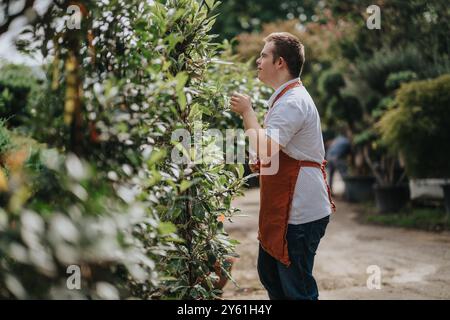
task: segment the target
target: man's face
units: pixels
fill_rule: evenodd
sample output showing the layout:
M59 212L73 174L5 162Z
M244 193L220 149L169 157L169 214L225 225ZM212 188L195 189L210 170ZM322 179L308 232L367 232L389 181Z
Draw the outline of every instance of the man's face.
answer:
M267 42L261 52L259 57L256 62L257 66L257 73L259 80L268 85L270 85L272 80L274 76L278 71L274 62L273 64L273 52L274 46L273 42Z

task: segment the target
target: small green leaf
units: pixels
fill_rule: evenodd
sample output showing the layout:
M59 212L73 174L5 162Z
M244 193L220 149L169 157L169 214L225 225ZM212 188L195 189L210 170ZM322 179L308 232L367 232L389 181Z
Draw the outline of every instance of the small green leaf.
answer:
M147 187L151 187L153 186L157 183L161 181L162 177L160 173L156 170L152 170L152 173L147 182Z
M168 222L162 222L158 225L158 229L159 231L162 235L166 235L170 234L175 233L177 229L176 228L172 223Z
M183 90L183 89L186 84L189 77L186 72L179 72L175 78L176 84L176 89L177 93L178 93Z
M243 164L238 164L236 168L237 170L239 179L242 179L244 174L244 168Z
M202 111L200 105L197 103L196 103L191 106L189 114L189 121L192 122L196 120L200 120L202 117L203 112Z
M181 35L170 34L166 39L168 41L169 45L169 49L170 51L174 49L176 45L184 40L184 37Z
M179 72L175 78L176 84L176 91L178 103L179 105L181 110L184 111L186 107L187 104L187 100L186 95L184 91L184 88L189 78L189 77L186 72Z
M191 187L193 183L192 181L184 180L180 183L180 193L184 192L186 190Z
M148 166L150 166L161 161L161 160L165 158L166 154L166 151L163 149L159 150L153 150L149 159L147 162Z
M184 92L178 92L178 103L182 112L183 111L186 109L187 101L186 96Z

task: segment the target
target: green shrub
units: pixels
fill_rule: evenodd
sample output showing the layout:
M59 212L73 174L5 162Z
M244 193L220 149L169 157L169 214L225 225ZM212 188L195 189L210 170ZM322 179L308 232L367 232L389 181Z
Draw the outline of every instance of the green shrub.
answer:
M431 231L437 231L450 230L450 221L449 217L443 210L437 209L427 209L414 209L408 212L385 214L378 214L368 215L366 218L368 222L384 225L396 227L420 229ZM375 208L371 209L375 211Z
M359 73L358 77L359 81L367 82L370 88L379 94L385 95L390 93L399 83L417 79L422 79L439 76L439 75L450 71L448 60L445 56L437 56L434 61L427 61L424 56L423 52L420 51L416 45L407 45L409 46L392 49L390 48L383 48L375 52L370 59L365 58L361 59L356 62L356 67Z
M341 73L334 70L327 70L321 74L318 85L320 93L325 96L335 96L340 94L340 89L345 86L345 82L343 77Z
M32 69L28 67L20 65L9 64L0 67L0 117L7 119L9 124L16 126L22 124L30 114L28 106L30 102L39 91L39 80L33 73Z
M418 78L416 73L412 71L402 71L395 73L391 73L388 77L386 81L386 88L390 90L395 90L399 88L402 83L406 83L417 79Z
M176 298L203 299L216 298L221 292L214 287L216 281L215 266L226 266L226 260L232 255L236 244L224 230L223 220L232 217L237 210L231 206L232 197L240 194L244 183L242 164L227 164L220 162L172 163L171 151L183 148L190 155L199 145L193 139L183 146L171 136L176 129L185 129L193 136L196 125L204 135L210 123L222 130L236 124L228 109L228 90L246 88L240 65L222 69L219 54L224 47L214 42L215 36L209 33L215 17L210 13L216 6L215 1L173 0L152 2L133 0L117 6L116 2L90 2L86 4L90 15L81 29L57 31L51 22L67 14L63 7L53 6L50 16L34 29L44 28L46 32L32 33L37 43L42 43L42 50L52 46L51 55L52 61L43 92L51 92L36 104L36 119L43 119L32 126L33 137L53 147L65 157L74 152L83 164L96 169L94 181L65 185L67 172L60 172L41 166L34 153L26 166L35 171L33 178L28 177L24 207L50 219L56 211L65 213L74 205L81 208L83 217L92 214L100 219L109 219L109 212L124 211L124 218L131 218L132 210L136 205L145 207L145 218L132 238L134 249L145 253L155 264L152 275L144 282L129 281L117 283L133 287L133 296L141 298ZM158 237L160 229L172 234L175 226L178 236L167 244ZM79 221L68 214L69 220L82 230L84 218ZM199 142L204 149L213 144L207 137ZM37 296L48 296L48 289L33 293ZM89 31L95 40L92 44L85 40ZM45 104L50 99L52 113L47 113ZM254 99L259 90L248 90ZM170 244L176 248L168 253L165 249ZM19 220L25 212L16 210ZM225 74L210 74L221 69ZM133 267L124 274L132 276ZM29 269L30 276L39 271ZM121 261L114 260L111 269ZM50 42L63 45L50 46ZM236 79L229 85L228 79ZM92 283L99 280L94 276ZM119 297L127 297L126 292Z
M419 50L413 46L407 46L409 47L391 50L387 48L375 52L372 58L367 60L367 59L357 61L357 70L358 68L360 78L367 82L372 89L381 94L386 94L390 91L386 86L388 77L392 74L406 70L417 71L422 74L426 67L426 65Z
M80 299L114 299L136 297L145 297L140 291L144 284L148 293L153 291L158 284L156 261L166 254L169 246L165 249L160 246L164 238L173 237L173 229L148 216L145 204L137 202L129 204L121 198L120 192L115 192L104 177L91 167L73 155L69 155L65 158L54 152L44 153L42 163L54 178L54 187L46 198L30 198L30 191L27 179L23 179L24 174L11 173L14 183L10 184L7 195L8 199L7 203L0 211L0 297L5 298L34 299L59 299L63 298ZM69 277L74 271L70 271L72 267L79 268L80 287L75 289L69 286L77 283ZM150 252L151 247L159 249Z
M420 178L431 177L435 178L450 177L450 149L446 147L450 140L450 119L449 115L450 99L450 73L430 80L417 81L402 85L396 94L394 107L386 112L377 125L379 131L386 146L393 152L399 152L403 155L407 173L412 177Z
M0 156L4 155L5 153L6 152L11 149L12 145L10 133L9 132L5 125L5 121L1 119L0 120Z
M335 123L343 123L347 125L352 131L356 132L357 127L358 123L362 120L363 113L363 109L357 98L348 94L343 96L336 96L331 98L328 103L326 107L326 114L325 116L327 120L331 120Z

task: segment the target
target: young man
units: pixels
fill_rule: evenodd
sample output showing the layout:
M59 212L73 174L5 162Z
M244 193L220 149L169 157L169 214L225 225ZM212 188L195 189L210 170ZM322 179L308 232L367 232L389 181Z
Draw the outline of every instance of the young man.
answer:
M233 94L231 101L231 109L242 116L246 132L256 144L250 148L256 151L261 164L260 173L260 188L259 241L258 271L260 279L267 291L270 299L318 299L318 288L312 272L316 251L329 221L329 215L335 209L326 180L324 156L325 154L319 114L313 101L299 79L305 58L303 46L296 37L288 33L273 33L264 39L265 45L257 61L258 77L261 81L275 90L269 101L263 128L259 125L249 97L238 93ZM263 169L271 164L276 157L279 168L276 173L264 174Z

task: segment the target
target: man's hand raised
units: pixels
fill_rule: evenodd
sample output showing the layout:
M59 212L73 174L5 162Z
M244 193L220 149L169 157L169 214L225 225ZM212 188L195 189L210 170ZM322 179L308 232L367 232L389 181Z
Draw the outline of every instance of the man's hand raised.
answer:
M233 93L231 97L231 110L243 116L247 113L252 111L253 110L252 106L251 99L248 95L237 93Z

